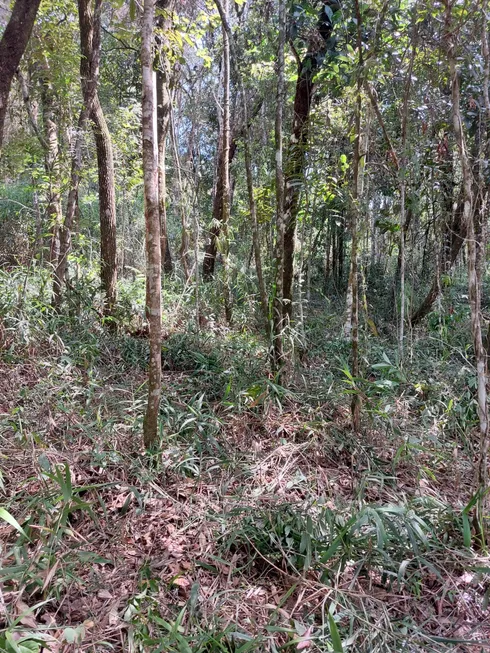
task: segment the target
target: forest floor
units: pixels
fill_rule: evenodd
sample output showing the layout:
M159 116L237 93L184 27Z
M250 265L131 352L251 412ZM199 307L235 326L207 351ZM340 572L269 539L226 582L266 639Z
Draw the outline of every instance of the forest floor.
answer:
M427 354L435 363L414 383L377 349L369 383L362 390L365 408L363 433L355 436L350 427L348 406L352 389L332 351L319 353L313 344L287 391L273 383L267 375L253 379L266 362L263 346L252 335L217 327L199 337L169 334L164 351L164 392L161 441L152 453L141 450L141 423L145 399L144 341L109 333L93 322L39 328L31 322L29 337L3 323L0 371L0 457L2 506L18 521L0 521L0 610L5 650L54 652L69 651L268 651L291 650L372 652L407 651L459 651L473 653L490 649L490 558L478 549L470 518L473 475L473 433L463 433L458 426L474 407L456 383L466 365L460 356ZM312 335L327 323L322 315L312 327Z

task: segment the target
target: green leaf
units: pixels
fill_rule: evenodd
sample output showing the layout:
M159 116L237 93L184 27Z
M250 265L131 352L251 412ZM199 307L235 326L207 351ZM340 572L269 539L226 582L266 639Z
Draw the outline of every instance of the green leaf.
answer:
M2 519L6 522L12 526L25 537L29 539L26 533L19 523L8 511L0 507L0 519Z
M464 544L467 548L471 548L471 529L469 519L467 514L464 512L462 513L463 531L463 540Z
M343 653L343 649L342 642L337 626L330 612L329 613L329 628L332 641L333 649L335 653Z

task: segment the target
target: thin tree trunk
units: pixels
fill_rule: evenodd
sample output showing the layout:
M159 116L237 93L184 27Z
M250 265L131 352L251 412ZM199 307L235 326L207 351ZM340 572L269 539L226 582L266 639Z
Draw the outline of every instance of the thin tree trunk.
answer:
M42 89L42 110L44 129L45 155L45 168L48 179L48 186L47 207L46 211L51 231L51 240L49 258L50 265L55 269L57 265L60 251L60 229L62 222L61 195L60 163L59 154L58 119L53 92L49 80L44 79Z
M175 174L174 178L177 185L177 202L180 210L182 227L181 232L181 237L180 256L185 279L186 283L190 280L191 272L189 261L189 227L187 213L187 208L185 204L184 190L181 172L181 164L177 146L177 142L175 128L175 123L172 110L171 108L170 123L170 133L174 162Z
M148 381L148 401L143 430L144 444L147 448L155 444L158 434L158 420L161 391L161 264L160 223L158 189L158 149L156 129L156 98L153 67L153 55L152 51L155 8L155 0L144 0L142 31L141 57L143 84L142 107L143 163L145 207L147 274L146 276L147 290L150 355Z
M11 16L0 41L0 150L3 143L4 126L8 103L8 99L12 81L28 43L40 4L40 0L16 0Z
M320 12L317 24L317 31L309 44L308 51L303 60L299 63L293 111L293 123L287 158L285 183L284 216L285 223L284 240L283 293L283 312L286 322L290 322L292 317L292 292L294 267L295 236L300 192L304 174L309 127L309 118L315 87L314 76L328 48L327 44L333 30L333 25L324 7Z
M96 146L98 169L100 226L101 235L100 242L101 274L101 282L104 295L104 315L109 316L113 315L116 302L117 282L117 257L116 224L115 180L112 143L110 134L98 96L96 94L91 117Z
M352 292L352 299L351 366L351 373L355 384L359 376L359 314L358 281L358 232L360 213L360 186L362 182L360 173L361 163L361 123L362 101L362 79L361 72L363 64L362 41L361 33L362 27L362 21L358 0L355 0L355 9L357 21L357 40L359 72L358 70L357 92L354 123L355 134L353 158L353 201L351 225L352 233L351 269L350 271ZM360 417L361 405L361 398L359 392L355 391L352 396L351 409L353 431L359 432L361 427Z
M222 107L223 111L223 139L222 146L223 150L222 183L223 190L222 197L222 244L223 272L223 288L225 315L229 325L232 321L232 301L230 289L229 254L229 231L230 209L230 130L230 43L228 34L224 26L222 31L223 43L223 103ZM224 0L224 6L225 16L228 17L229 5L229 0Z
M218 250L218 242L221 231L222 220L223 192L222 182L223 176L223 164L224 166L222 139L223 135L221 130L219 138L216 171L216 186L213 199L213 222L205 248L202 271L203 281L208 282L214 277L216 259ZM259 112L263 104L263 98L259 98L252 109L247 122L245 110L242 124L234 126L230 137L230 143L228 160L230 166L233 161L238 148L238 144L241 137L246 135L246 130L249 130L252 122Z
M481 326L481 291L477 271L477 244L475 236L475 219L471 167L468 155L460 107L460 91L459 72L456 61L456 34L457 28L452 19L452 3L448 0L444 0L445 12L445 40L451 81L452 99L453 127L459 155L463 180L463 221L467 226L468 278L468 286L471 315L471 326L477 376L477 397L480 437L480 454L476 472L476 482L478 495L476 519L479 528L483 525L484 508L488 500L485 494L488 489L488 452L489 444L486 378L486 355L483 345Z
M400 266L400 311L399 334L399 341L398 345L400 362L402 362L404 354L405 322L405 278L406 264L405 253L406 225L407 221L406 216L406 185L407 163L407 147L408 117L410 93L412 81L412 75L416 51L415 41L412 45L410 61L406 81L402 107L401 138L400 177L400 246L399 256Z
M175 0L157 0L157 7L163 11L163 15L157 17L157 27L163 32L163 36L157 36L157 43L160 47L158 64L156 68L157 90L157 104L158 160L159 206L161 233L162 264L164 273L169 274L173 273L173 264L169 242L167 228L166 201L166 171L165 167L166 149L166 144L170 123L170 114L172 105L171 88L171 69L167 51L168 44L165 35L172 23L170 15L175 5Z
M71 250L72 233L74 225L78 199L78 193L81 175L82 161L82 148L84 136L88 115L86 108L83 107L79 116L72 157L71 167L70 184L64 222L60 231L60 253L53 277L53 305L57 310L61 305L64 281L67 270L68 256Z
M220 15L223 27L228 36L231 51L236 75L240 89L243 104L244 138L244 153L250 216L252 232L253 250L255 261L260 300L263 315L267 332L269 331L268 314L268 305L267 296L263 273L261 252L260 247L260 235L253 184L253 179L250 128L247 97L243 82L242 75L239 66L239 61L233 39L233 35L223 6L220 0L214 0Z
M96 147L98 170L100 227L101 233L100 248L101 284L104 297L104 316L112 316L116 305L117 275L116 212L114 164L111 137L97 92L100 62L101 0L96 0L92 11L92 0L78 0L80 29L81 52L82 56L81 67L82 86L85 106L92 124Z
M280 382L282 369L284 365L284 317L283 304L284 254L285 220L284 206L285 202L285 186L283 164L283 118L285 95L285 59L286 25L286 0L279 0L278 16L279 22L279 35L277 61L277 82L275 128L276 197L276 237L275 260L275 284L272 300L272 321L273 325L272 334L272 367Z

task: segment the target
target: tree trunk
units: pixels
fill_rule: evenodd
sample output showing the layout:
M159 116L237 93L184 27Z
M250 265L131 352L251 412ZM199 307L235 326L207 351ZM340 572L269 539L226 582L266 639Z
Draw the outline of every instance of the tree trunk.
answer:
M84 103L92 124L96 147L98 168L100 229L101 233L100 249L101 283L104 299L104 316L113 316L116 301L117 279L116 209L115 196L115 183L112 142L97 91L99 75L100 55L101 10L102 0L96 0L92 11L91 0L78 0L80 29L81 53L81 74Z
M60 229L62 222L60 169L58 123L58 113L55 107L55 100L52 88L48 80L44 78L42 88L42 111L44 131L45 153L45 169L48 180L47 205L46 211L51 237L49 256L49 263L55 269L58 263L60 248Z
M321 61L328 49L327 43L333 31L333 26L327 12L322 8L317 24L317 29L309 44L308 51L305 57L299 64L294 103L292 133L288 149L285 180L284 217L285 221L284 248L283 299L283 312L286 322L290 321L292 316L292 287L294 267L295 235L300 192L303 179L308 138L309 117L315 86L313 79Z
M223 41L223 130L222 155L223 159L222 178L222 185L223 189L222 198L222 245L223 271L223 287L225 314L228 324L232 323L232 301L230 289L229 266L229 231L230 209L230 138L231 134L230 129L230 43L228 34L224 26L222 31ZM229 5L229 0L224 0L224 7L226 18L228 17Z
M459 155L463 180L463 221L467 226L468 280L469 301L471 312L471 326L477 377L477 397L480 437L480 454L476 472L476 483L479 496L476 506L476 522L478 528L482 528L485 511L485 506L488 501L486 495L488 488L488 451L489 445L487 391L486 386L486 355L483 345L481 325L481 290L477 270L477 244L475 236L475 214L473 201L472 172L468 155L460 107L460 92L459 71L457 67L456 36L456 27L453 23L452 14L452 3L448 0L444 0L445 14L445 47L449 63L452 97L453 127ZM480 543L485 547L485 541Z
M415 41L412 45L411 55L406 80L402 108L401 133L400 180L400 248L399 253L400 275L400 309L399 332L399 341L398 345L400 362L402 362L404 354L405 326L405 279L406 263L405 248L406 236L409 222L406 216L406 186L407 164L407 144L409 103L412 80L412 75L416 51Z
M53 304L54 308L59 309L62 300L63 286L67 270L68 256L71 249L71 240L78 200L78 191L80 182L82 162L82 148L84 136L88 115L86 108L83 107L79 116L72 157L71 167L70 184L64 222L60 230L60 253L53 277Z
M173 264L169 242L167 228L166 203L166 171L165 167L166 149L166 144L170 123L170 116L172 104L171 89L171 69L167 50L168 44L164 36L172 23L170 15L174 8L175 0L157 0L157 7L164 11L163 15L157 17L157 27L163 31L163 36L157 37L157 43L160 47L159 60L156 68L157 90L157 124L158 146L158 163L159 207L161 234L161 247L163 271L167 274L173 273Z
M180 211L182 228L181 233L180 257L186 283L190 280L191 272L189 261L189 226L187 212L187 208L185 204L185 196L181 172L181 165L178 150L173 113L171 109L170 122L170 133L174 162L174 166L176 174L174 174L174 182L176 185L176 192L177 202Z
M97 93L91 115L96 146L98 170L99 198L100 232L101 283L104 296L104 315L109 316L113 315L116 302L117 282L117 261L116 218L115 182L112 141L102 108Z
M161 391L161 243L158 189L158 151L157 136L155 128L156 98L154 79L152 46L155 9L155 0L144 0L142 30L141 59L143 82L142 107L143 164L145 207L147 274L146 278L147 290L150 355L148 381L148 401L143 430L144 444L147 448L155 444L158 434L158 420Z
M284 53L286 37L286 0L279 0L278 16L279 20L279 36L277 62L277 86L275 124L276 202L276 237L275 260L275 284L272 300L272 369L281 381L281 371L284 364L283 337L283 293L284 259L285 215L284 211L285 195L285 188L283 164L283 118L285 95L285 57Z
M358 263L358 235L362 178L361 163L361 123L362 101L362 69L363 63L362 40L362 24L359 1L355 0L355 8L357 23L357 42L359 67L357 85L357 93L355 109L354 126L353 177L351 230L352 230L351 255L351 265L350 274L352 302L351 325L351 372L355 385L359 376L359 318ZM361 401L360 393L354 389L351 404L352 426L356 433L360 431L361 425L360 421Z
M0 150L3 143L4 127L10 89L13 78L17 70L29 40L41 0L16 0L10 19L0 41Z
M260 246L260 235L253 184L253 178L250 127L248 115L248 106L246 92L243 83L242 75L239 66L238 54L235 49L232 32L227 19L226 12L220 0L215 0L223 27L228 36L232 56L243 104L244 134L244 153L250 216L252 232L253 250L255 261L260 300L263 317L265 322L266 332L269 332L268 311L268 304L262 266L262 260Z
M222 141L223 134L220 133L218 149L216 172L216 186L213 201L213 222L205 248L202 272L203 272L203 281L208 282L214 277L215 266L218 249L218 242L221 231L222 220L223 190L222 182L224 165ZM260 98L254 106L250 115L247 120L247 114L244 110L243 124L237 125L231 130L228 162L230 166L238 149L239 140L246 135L246 131L250 129L251 123L258 114L263 104L263 98Z

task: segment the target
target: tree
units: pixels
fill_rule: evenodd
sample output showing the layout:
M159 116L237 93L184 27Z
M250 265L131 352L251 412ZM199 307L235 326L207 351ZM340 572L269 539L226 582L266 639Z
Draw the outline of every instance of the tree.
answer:
M98 173L100 229L100 267L101 283L104 296L104 316L112 316L116 305L117 282L116 208L114 166L112 143L110 134L98 94L101 39L101 0L96 0L92 10L92 0L78 0L81 49L81 77L84 100L92 125L96 146Z
M480 440L480 455L477 467L476 479L478 495L476 521L478 529L482 528L484 523L485 506L488 501L486 494L488 490L488 460L489 438L488 403L486 381L486 354L483 344L481 324L481 281L478 274L478 249L480 245L477 241L475 226L475 210L473 193L472 174L460 106L460 90L459 71L457 65L457 37L459 26L454 22L452 2L444 0L444 39L450 74L453 128L459 156L463 181L463 221L467 226L468 278L468 286L471 315L471 328L476 366L477 384L477 398ZM482 545L485 546L485 536L482 532Z
M315 76L319 69L329 48L329 40L333 30L333 12L339 8L338 0L329 0L324 5L319 13L316 28L312 33L308 46L306 54L303 59L298 59L298 69L293 111L293 121L291 138L289 142L285 172L284 218L285 222L284 243L283 298L283 313L287 323L292 319L292 293L294 266L295 236L300 193L303 180L309 131L309 120L315 87Z
M272 366L274 371L279 374L284 362L283 355L284 309L283 307L284 293L283 283L284 277L284 259L285 215L284 211L285 193L283 162L283 120L285 85L285 64L284 53L286 37L286 5L285 0L279 0L279 34L277 56L277 83L275 121L275 169L276 191L276 237L275 260L275 282L272 300Z
M40 0L16 0L13 9L10 19L0 42L0 150L3 143L4 128L8 99L12 81L28 43L40 4Z
M141 60L143 85L142 94L143 175L144 179L146 242L146 254L147 314L148 318L150 354L148 380L148 400L143 429L144 444L147 448L155 443L158 433L158 420L161 392L161 243L158 186L158 144L155 130L156 98L153 65L153 43L155 7L155 0L144 0L142 27Z
M222 114L222 129L223 133L222 144L222 158L223 164L221 168L222 202L221 247L223 262L223 294L226 320L230 325L232 320L232 303L229 274L229 232L230 210L230 134L230 43L228 33L223 26L223 91ZM228 14L228 0L224 0L224 10L226 18Z
M159 53L157 53L156 79L157 89L157 118L158 140L158 172L159 194L159 206L161 233L162 265L165 273L170 274L173 270L173 262L169 242L167 228L166 199L166 172L165 168L166 144L170 126L172 102L172 87L173 81L169 58L169 46L166 34L170 28L172 21L171 17L175 4L175 0L158 0L157 5L158 14L156 22L157 30L157 45L159 45Z

